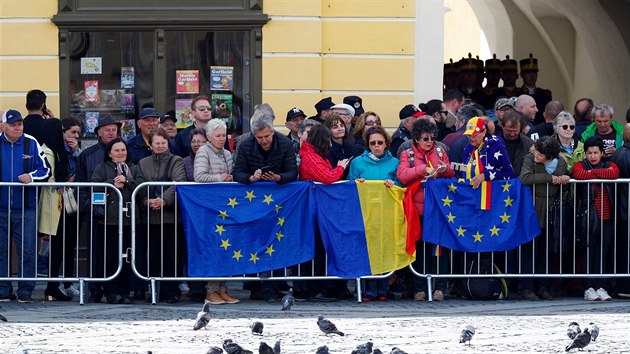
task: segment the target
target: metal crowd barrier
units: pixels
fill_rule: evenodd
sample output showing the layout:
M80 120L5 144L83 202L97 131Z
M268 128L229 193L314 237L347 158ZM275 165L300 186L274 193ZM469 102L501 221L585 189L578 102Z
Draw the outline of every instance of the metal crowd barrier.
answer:
M84 305L85 282L102 282L112 280L120 273L124 256L122 246L122 214L127 210L123 208L122 193L112 185L107 183L55 183L48 182L27 184L17 183L0 183L0 193L11 193L6 205L0 205L0 211L9 221L12 214L19 214L21 218L18 233L23 236L19 244L15 243L14 225L10 222L1 226L6 229L0 234L0 240L7 252L0 255L7 273L0 272L0 281L10 281L79 282L79 303ZM47 274L38 273L38 258L45 255L40 248L42 243L41 237L45 235L38 232L42 229L53 231L53 216L39 218L43 207L60 210L58 234L47 234L51 243L55 237L63 237L59 274L56 278L49 275L53 260L48 251ZM106 254L108 240L104 240L103 249L95 249L91 247L100 237L94 233L105 232L99 226L94 213L94 208L102 208L104 215L102 225L109 223L117 226L116 244L109 247L117 249L114 255ZM76 213L69 215L61 199L43 197L42 191L49 187L52 193L60 193L65 188L73 188L78 206ZM35 193L35 205L30 205L26 209L23 203L21 208L10 208L10 199L14 196L24 196ZM106 197L111 194L118 196L118 216L113 223L107 219L107 208L113 206ZM112 257L117 259L116 271L109 274L105 271L105 262ZM73 250L66 250L66 242L72 242L76 245ZM23 216L34 213L34 221ZM96 264L94 260L102 258L103 264ZM41 203L47 203L43 200L48 198L47 205L40 207ZM96 253L102 253L102 257L96 255ZM102 267L102 273L96 270ZM81 254L83 249L86 254Z

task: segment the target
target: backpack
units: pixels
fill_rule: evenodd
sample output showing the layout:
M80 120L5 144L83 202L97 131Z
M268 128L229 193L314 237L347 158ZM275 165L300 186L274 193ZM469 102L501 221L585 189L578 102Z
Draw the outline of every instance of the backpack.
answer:
M507 285L504 278L486 277L482 278L476 277L471 278L466 278L462 279L462 283L460 288L462 293L460 295L465 298L472 300L498 300L507 298L508 292ZM493 274L492 269L493 267L495 271L494 274L501 274L499 268L488 260L482 258L480 262L476 259L469 261L467 268L466 274Z

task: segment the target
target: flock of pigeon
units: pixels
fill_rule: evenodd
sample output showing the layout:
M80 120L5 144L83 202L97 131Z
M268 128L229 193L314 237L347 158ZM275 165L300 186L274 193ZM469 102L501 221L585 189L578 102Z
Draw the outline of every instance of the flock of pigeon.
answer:
M595 342L599 335L599 327L592 322L589 323L589 327L584 329L584 331L582 332L578 323L576 322L571 322L567 329L567 335L572 341L565 349L567 352L573 349L581 350L590 344L591 341Z

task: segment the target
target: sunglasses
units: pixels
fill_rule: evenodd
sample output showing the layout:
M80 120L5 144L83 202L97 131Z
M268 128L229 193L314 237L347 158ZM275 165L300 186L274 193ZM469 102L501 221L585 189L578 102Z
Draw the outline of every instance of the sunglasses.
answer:
M380 125L380 121L376 120L372 121L367 121L366 120L365 125L368 126Z
M374 140L376 141L371 141L368 143L372 146L378 145L380 146L384 144L386 142L379 140Z
M195 145L204 144L208 141L197 140L193 140L192 139L191 144L197 144Z
M199 111L203 112L207 110L211 111L211 106L199 106L195 108L197 109L195 110L199 110Z
M573 130L575 129L575 125L563 125L561 126L563 130Z
M420 139L425 142L431 141L435 141L437 139L433 136L424 136L426 137L421 137Z

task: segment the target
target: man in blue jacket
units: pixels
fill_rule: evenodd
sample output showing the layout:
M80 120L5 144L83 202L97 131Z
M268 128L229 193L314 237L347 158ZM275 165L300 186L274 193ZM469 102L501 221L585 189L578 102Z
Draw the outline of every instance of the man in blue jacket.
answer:
M0 277L9 277L10 273L8 257L10 241L7 237L13 237L16 247L19 268L18 277L35 277L37 250L36 211L37 206L36 191L33 187L0 187ZM17 110L7 110L2 116L3 132L0 136L1 182L18 182L26 185L38 181L44 181L49 177L50 171L45 162L45 155L36 139L29 135L23 133L23 118ZM35 281L19 281L16 294L18 302L27 303L32 303L32 292L35 286ZM0 281L0 302L10 301L13 290L11 281Z

